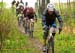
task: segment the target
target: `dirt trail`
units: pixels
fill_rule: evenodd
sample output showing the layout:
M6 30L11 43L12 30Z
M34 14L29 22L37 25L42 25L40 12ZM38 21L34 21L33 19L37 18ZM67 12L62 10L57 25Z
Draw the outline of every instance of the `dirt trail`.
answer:
M39 40L34 37L32 38L29 37L29 39L31 43L32 45L33 43L33 46L35 49L36 47L39 52L40 50L40 53L42 53L42 46ZM23 26L19 27L18 27L21 33L26 35L27 37L28 35L29 34L25 34Z

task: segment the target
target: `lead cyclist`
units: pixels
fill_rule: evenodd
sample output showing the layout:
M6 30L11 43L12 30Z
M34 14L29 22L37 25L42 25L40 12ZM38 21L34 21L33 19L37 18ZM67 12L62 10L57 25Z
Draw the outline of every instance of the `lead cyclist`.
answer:
M61 32L62 31L63 21L62 21L62 18L61 15L59 14L59 11L58 11L55 9L55 5L53 3L49 3L47 4L47 8L44 11L42 16L42 25L44 30L43 40L44 39L44 45L43 45L43 50L46 50L46 41L49 33L49 29L50 29L50 31L52 34L53 35L53 38L55 36L56 32L55 30L56 29L56 18L59 21L59 30ZM49 28L50 27L50 28Z

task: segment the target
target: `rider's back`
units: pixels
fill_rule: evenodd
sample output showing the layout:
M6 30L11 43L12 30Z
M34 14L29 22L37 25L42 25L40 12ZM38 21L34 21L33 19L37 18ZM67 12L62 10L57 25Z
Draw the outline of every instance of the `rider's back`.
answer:
M26 14L34 14L34 9L31 7L29 7L26 12Z
M19 13L22 13L24 9L24 5L21 3L18 4L18 8L17 8Z
M26 16L29 15L34 15L34 13L35 13L33 8L32 7L29 7L25 8L23 12Z

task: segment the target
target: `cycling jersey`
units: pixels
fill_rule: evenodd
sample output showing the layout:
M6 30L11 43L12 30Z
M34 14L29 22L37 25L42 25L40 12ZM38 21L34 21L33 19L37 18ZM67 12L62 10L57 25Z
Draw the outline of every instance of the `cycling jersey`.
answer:
M33 8L31 7L27 7L29 8L25 8L23 12L24 16L27 17L29 18L27 19L34 19L34 16L36 16Z
M45 11L43 13L42 20L42 24L45 25L50 26L48 25L55 27L56 27L56 18L57 18L59 22L61 27L62 27L63 23L62 25L62 19L58 11L55 9L54 10L52 15L49 14L47 9L45 9Z

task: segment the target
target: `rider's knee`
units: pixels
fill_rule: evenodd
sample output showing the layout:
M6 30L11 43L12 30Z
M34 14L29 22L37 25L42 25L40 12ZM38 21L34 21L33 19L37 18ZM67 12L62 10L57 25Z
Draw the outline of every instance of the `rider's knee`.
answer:
M50 29L51 34L52 33L56 33L56 28L52 27Z
M44 34L43 39L46 40L47 38L46 34L45 36Z
M52 33L53 37L54 37L56 33Z
M48 31L45 31L43 37L43 39L47 39L48 35Z

